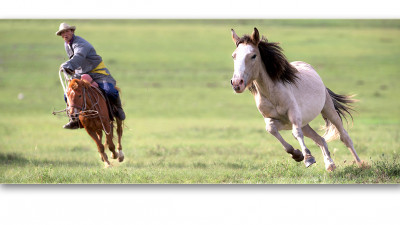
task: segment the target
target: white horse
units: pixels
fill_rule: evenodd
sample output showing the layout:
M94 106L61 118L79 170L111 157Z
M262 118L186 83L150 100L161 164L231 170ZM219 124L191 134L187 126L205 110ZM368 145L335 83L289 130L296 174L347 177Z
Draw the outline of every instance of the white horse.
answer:
M335 94L326 87L317 73L311 65L300 61L289 63L277 43L271 43L265 38L260 39L259 31L255 28L251 36L246 35L240 38L232 28L232 38L237 47L232 55L234 62L234 72L231 81L232 87L236 93L242 93L247 87L254 96L257 107L264 118L266 125L266 130L278 139L285 149L287 153L291 154L293 159L299 162L304 159L305 166L308 167L316 162L305 144L303 135L312 139L322 150L326 170L333 171L336 167L330 155L325 139L329 142L339 137L350 151L359 167L363 165L355 150L351 139L343 126L342 119L347 112L351 117L349 104L355 101L349 96ZM325 134L321 138L308 124L321 113L326 123ZM302 151L296 150L281 137L279 130L290 130L301 146Z

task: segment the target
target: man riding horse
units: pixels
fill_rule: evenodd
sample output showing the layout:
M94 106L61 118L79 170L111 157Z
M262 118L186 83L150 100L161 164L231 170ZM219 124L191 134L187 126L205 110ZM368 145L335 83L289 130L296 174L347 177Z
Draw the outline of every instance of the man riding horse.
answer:
M56 35L61 36L65 42L65 50L69 57L69 60L62 64L60 69L73 76L73 78L80 79L83 74L89 74L91 77L106 94L110 102L117 107L116 117L122 120L125 120L125 114L122 108L119 92L115 87L116 86L116 82L103 62L102 57L97 54L93 46L88 42L82 38L74 34L76 28L75 26L71 26L65 23L61 23L57 32ZM79 119L76 117L71 117L69 123L68 123L62 127L66 129L79 129Z

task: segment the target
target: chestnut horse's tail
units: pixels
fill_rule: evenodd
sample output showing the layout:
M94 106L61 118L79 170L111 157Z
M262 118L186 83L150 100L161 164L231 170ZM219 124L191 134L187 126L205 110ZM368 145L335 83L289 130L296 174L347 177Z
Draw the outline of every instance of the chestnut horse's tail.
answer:
M353 99L354 95L349 96L347 95L340 95L335 93L328 88L327 89L327 90L333 102L334 106L335 109L341 120L345 119L348 124L347 115L350 116L352 121L353 121L353 117L352 116L351 111L355 111L351 105L353 103L359 101L355 99ZM326 118L324 118L326 124L325 125L322 129L326 130L325 131L323 138L328 142L336 139L340 136L339 132L333 124Z

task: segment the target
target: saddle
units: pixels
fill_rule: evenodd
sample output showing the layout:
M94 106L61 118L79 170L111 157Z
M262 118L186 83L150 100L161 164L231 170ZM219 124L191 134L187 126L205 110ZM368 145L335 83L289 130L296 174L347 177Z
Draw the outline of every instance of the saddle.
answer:
M114 121L114 116L115 118L117 108L116 107L115 105L111 103L104 90L103 90L99 88L96 89L98 89L102 92L104 99L105 97L107 108L108 108L109 116L110 120L113 121Z

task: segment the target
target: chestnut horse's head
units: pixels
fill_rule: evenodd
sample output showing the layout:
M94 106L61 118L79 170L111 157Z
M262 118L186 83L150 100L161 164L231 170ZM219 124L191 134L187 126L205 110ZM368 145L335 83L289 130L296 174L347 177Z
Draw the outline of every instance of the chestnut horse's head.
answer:
M69 113L76 116L81 111L85 109L86 107L85 95L85 91L90 84L82 80L74 79L69 83L69 85L67 91L67 101L69 108Z
M242 93L247 87L251 86L253 82L257 77L259 75L262 62L258 46L260 42L260 38L258 30L255 27L251 36L246 35L240 39L233 29L231 29L233 42L235 43L237 47L235 51L233 52L232 57L234 61L234 69L233 78L231 79L231 83L232 87L236 93Z

